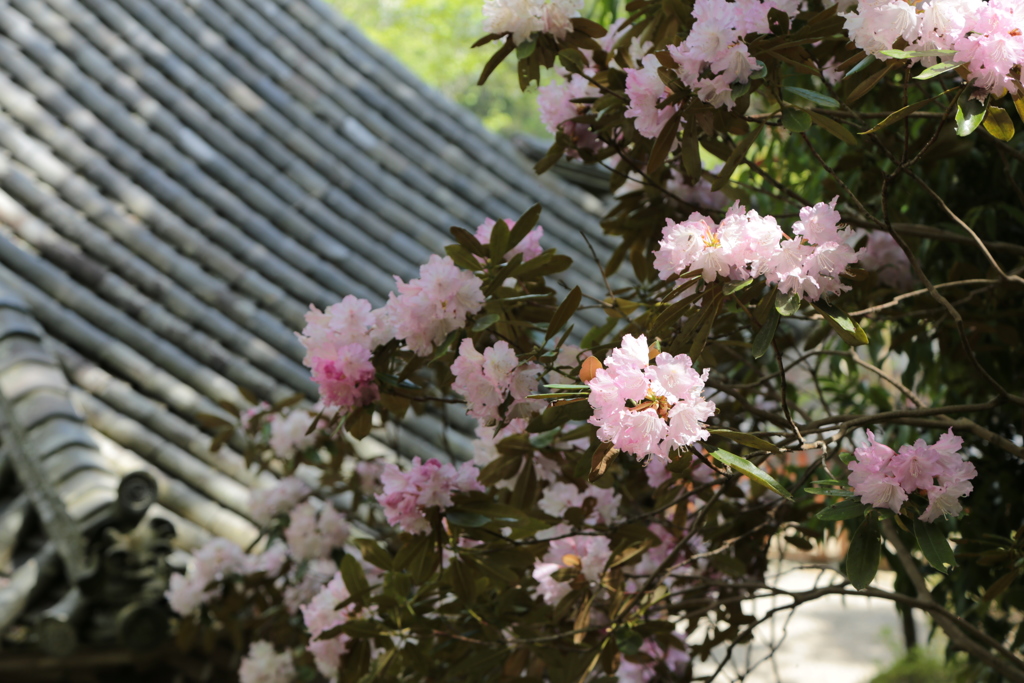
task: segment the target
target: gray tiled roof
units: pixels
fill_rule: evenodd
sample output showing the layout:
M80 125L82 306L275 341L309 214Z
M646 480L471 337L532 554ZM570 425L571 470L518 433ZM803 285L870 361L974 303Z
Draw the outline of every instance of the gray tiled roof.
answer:
M472 115L426 87L325 5L311 0L11 0L0 5L0 446L0 582L17 589L0 598L0 632L39 599L39 586L61 573L64 587L51 595L76 604L81 596L67 590L98 569L83 538L120 517L108 515L123 480L153 482L156 499L137 526L168 520L185 548L219 534L247 544L258 536L247 507L248 490L271 483L274 476L248 469L237 438L211 453L212 434L198 415L228 416L224 406L247 407L243 392L276 401L296 393L316 399L295 334L310 303L324 307L351 293L381 305L394 286L392 275L415 277L419 265L449 242L448 226L474 227L486 217L514 217L536 202L544 204L545 244L588 264L592 259L579 231L587 232L600 257L612 251L597 225L598 200L555 179L538 179L512 145L483 129ZM466 419L426 415L375 433L374 446L427 457L469 453ZM567 272L562 282L602 298L604 284ZM34 514L45 533L34 542L23 537Z

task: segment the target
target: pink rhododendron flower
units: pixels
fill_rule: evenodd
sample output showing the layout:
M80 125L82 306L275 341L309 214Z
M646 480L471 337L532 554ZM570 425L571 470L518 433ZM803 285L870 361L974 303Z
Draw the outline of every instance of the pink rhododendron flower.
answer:
M795 239L787 239L774 218L746 210L737 202L728 211L720 224L696 211L685 221L678 224L668 219L653 264L663 279L687 272L700 271L705 282L712 282L721 277L739 281L764 275L769 284L776 284L782 294L795 293L803 299L815 301L826 295L835 295L849 289L839 278L858 257L847 243L849 231L839 227L840 214L835 210L836 197L830 204L820 203L800 210L801 220L794 224Z
M350 594L344 583L341 575L338 571L331 580L306 604L301 607L304 624L310 635L307 650L313 655L318 671L327 678L334 678L338 675L341 657L347 652L350 637L343 633L328 639L318 639L321 634L354 618L358 609L354 604L350 604L339 610L338 605L349 599Z
M634 663L627 658L623 658L615 675L621 683L646 683L654 678L657 674L657 666L660 662L672 674L678 676L685 674L690 662L690 655L683 650L676 647L663 648L654 638L647 638L640 648L640 652L650 658L643 663Z
M578 15L584 4L583 0L486 0L483 7L484 23L483 27L486 32L500 34L511 33L515 44L519 44L527 40L535 32L548 33L561 40L572 28L571 19Z
M187 616L211 599L222 594L222 585L209 586L214 583L222 581L229 576L246 573L249 566L248 555L238 546L225 538L215 538L208 542L193 554L192 561L185 574L172 574L169 581L169 586L164 595L172 611L182 616Z
M425 513L427 508L436 507L446 509L452 505L451 494L456 491L484 491L478 480L478 470L470 463L462 463L457 467L431 459L424 463L416 456L407 471L403 472L394 464L386 465L382 474L383 492L375 497L383 507L388 523L408 533L417 534L426 533L431 529Z
M928 0L914 4L898 0L865 0L856 4L856 11L841 14L845 19L845 28L858 47L879 59L891 59L882 52L893 48L898 39L908 42L906 51L951 50L956 54L910 59L928 64L938 61L964 64L968 74L967 80L987 94L999 96L1016 88L1014 80L1024 62L1024 9L1018 0Z
M261 526L265 526L277 515L289 511L312 492L309 486L296 477L292 476L281 479L272 489L255 491L251 492L249 504L251 517Z
M555 68L561 78L538 88L537 99L541 121L552 135L562 132L575 142L578 147L598 151L603 145L587 124L571 122L573 119L586 112L587 105L572 102L572 100L600 96L600 90L581 74L571 74Z
M371 359L375 341L373 333L380 321L371 313L370 303L350 295L341 302L330 306L322 313L312 305L306 316L306 325L302 333L296 335L307 351L303 362L312 372L312 379L320 388L321 399L325 405L337 407L344 411L370 403L380 395L374 382L375 372Z
M892 235L881 230L867 231L861 229L854 231L848 242L857 241L866 234L868 243L857 253L859 266L865 269L875 271L879 282L899 291L908 290L914 282L914 278L908 257Z
M548 605L555 605L573 589L568 582L557 581L552 574L568 566L578 567L581 575L589 582L598 583L611 556L610 540L606 537L578 535L552 540L546 554L534 563L533 578L538 582L537 593ZM552 529L559 534L567 533L570 528L566 525L560 525Z
M300 565L293 565L287 576L287 584L283 592L283 599L287 612L293 615L298 613L301 606L310 601L317 593L334 575L337 571L337 564L332 559L317 559L303 563L300 573Z
M581 492L575 484L557 481L544 487L542 496L538 502L538 507L545 513L554 517L563 517L569 508L583 508L590 498L593 502L593 510L584 521L587 525L610 524L619 519L618 510L621 503L621 496L612 489L590 485Z
M641 69L624 69L627 76L625 90L631 104L624 114L628 118L633 118L637 132L648 138L657 138L664 126L677 110L678 104L658 109L658 105L670 92L658 74L658 69L661 65L657 57L653 55L643 57Z
M403 339L411 350L418 355L425 356L451 332L464 326L468 315L475 314L482 308L485 300L481 287L481 281L473 273L457 268L451 258L431 255L427 264L420 267L420 277L406 283L396 276L398 294L391 293L381 315L393 329L395 338Z
M251 642L247 655L241 661L238 672L239 683L292 683L296 680L297 674L291 653L287 649L278 653L273 644L264 640Z
M289 458L316 445L320 436L319 431L327 427L328 422L320 418L315 429L307 434L311 425L323 406L318 404L313 409L312 414L305 410L293 410L283 413L279 418L270 422L270 437L267 443L275 455L281 458Z
M536 391L542 368L534 362L520 364L514 351L504 339L480 353L476 350L472 340L467 337L462 340L459 349L459 354L452 366L452 372L455 378L452 389L467 399L467 414L488 423L499 420L501 416L499 409L508 396L512 396L513 400L510 411L521 404L527 414L544 408L543 402L526 397Z
M715 405L704 399L702 393L708 374L708 369L701 375L693 370L690 358L684 354L674 356L661 352L655 359L655 365L649 365L649 354L646 336L624 335L620 348L612 350L605 364L588 384L591 390L589 401L595 412L589 422L599 427L598 439L611 443L620 450L633 453L639 458L651 453L667 459L671 449L686 447L709 436L702 423L714 413Z
M857 460L847 464L850 470L849 483L864 503L877 507L887 507L898 514L911 493L921 490L928 495L929 505L919 519L925 522L933 521L940 516L958 516L962 510L959 499L972 491L973 485L969 482L977 473L973 463L964 461L960 453L962 439L954 435L951 429L932 446L921 439L901 447L898 453L883 444L878 443L871 431L867 431L868 441L853 452Z
M306 501L293 509L289 516L290 520L284 534L291 556L297 560L325 558L335 549L341 547L349 536L349 526L343 515L329 503L321 506L319 510L310 502Z

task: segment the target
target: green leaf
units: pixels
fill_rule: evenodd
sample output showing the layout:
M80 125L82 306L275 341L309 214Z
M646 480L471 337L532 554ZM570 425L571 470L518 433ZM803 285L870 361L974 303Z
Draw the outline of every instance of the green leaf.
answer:
M872 518L862 523L852 538L846 559L846 574L855 588L862 589L868 587L875 576L879 565L881 546L881 538L877 523Z
M492 229L489 241L489 255L493 263L500 263L509 249L510 232L507 223L503 220L498 220ZM498 279L503 281L503 277Z
M740 472L787 499L793 500L793 496L775 479L748 460L722 449L717 449L709 454L714 459Z
M822 521L838 521L862 517L869 508L858 500L845 500L819 511L814 517Z
M652 148L648 159L647 168L649 173L655 173L664 163L673 145L678 137L679 129L679 123L682 116L682 108L674 113L661 130Z
M534 52L537 46L537 42L534 38L521 43L516 47L517 59L521 60L528 59Z
M954 554L948 542L945 532L933 523L922 522L914 519L913 530L921 550L927 560L932 567L944 574L957 566Z
M839 122L827 116L813 111L807 112L814 124L818 126L835 137L850 145L858 145L859 142L852 132Z
M563 67L574 73L581 73L587 66L587 62L580 51L572 47L568 47L559 51L557 55Z
M466 270L475 271L481 269L481 264L469 251L459 244L455 244L444 247L446 254L451 257L456 265Z
M353 598L359 602L363 602L370 590L369 584L366 578L362 567L353 555L346 554L341 560L339 569L345 584Z
M765 124L761 123L744 137L733 150L720 171L718 176L712 184L712 190L719 190L727 185L733 172L741 160L745 158L746 154L754 142L760 135L764 128Z
M549 322L545 338L545 343L552 338L569 320L579 307L582 299L582 293L579 286L575 286L569 293L553 314Z
M841 104L833 98L818 92L798 87L790 86L783 86L783 90L792 93L809 101L819 106L829 108L838 108Z
M1013 137L1015 133L1014 123L1008 113L1000 107L994 106L989 106L983 122L983 126L987 132L997 139L1006 142L1010 141Z
M467 511L456 508L446 510L445 515L450 523L454 525L469 528L478 528L484 526L492 521L489 517L475 512Z
M931 66L927 68L919 74L913 77L916 80L927 80L942 74L954 70L967 62L943 62Z
M943 56L955 54L956 50L946 50L940 49L921 51L907 51L896 49L882 50L880 54L897 59L916 59L926 57L939 56Z
M839 308L821 301L810 303L828 322L844 342L851 346L863 345L868 343L868 337L861 327Z
M891 71L900 66L900 62L893 61L888 64L873 74L869 76L854 88L853 92L847 97L846 104L851 104L867 94L880 81ZM862 64L866 64L870 58L864 60L847 74L847 78L855 72L860 70Z
M511 35L506 37L506 41L499 50L495 52L485 65L478 80L477 85L482 86L493 71L516 47L512 39Z
M757 359L763 356L771 344L781 317L777 309L774 307L769 310L768 318L765 323L756 334L753 340L752 349L753 357Z
M892 113L868 131L860 133L862 135L870 134L899 121L914 113L928 105L943 95L948 94L952 88L936 96L919 101L902 108Z
M457 243L463 247L472 254L482 257L487 257L488 253L487 249L481 244L474 234L460 227L454 226L450 228L450 233Z
M353 542L357 547L365 560L378 567L387 571L392 568L392 558L390 554L375 541L370 539L354 539Z
M955 118L957 135L961 137L967 136L974 132L983 121L985 117L986 110L985 103L973 98L968 97L966 89L959 99L957 106L957 112Z
M781 316L786 317L791 316L799 310L801 302L800 296L792 292L780 300L776 299L775 306L776 310Z
M745 446L758 450L765 450L773 452L778 452L779 448L770 442L753 435L726 429L709 427L708 431L710 434L723 437Z
M753 277L742 281L732 281L726 284L723 288L723 294L727 296L734 294L750 286L754 281Z
M604 325L593 328L585 335L581 341L581 348L586 349L591 349L598 345L603 340L605 336L612 331L618 322L616 318L609 318Z
M479 316L475 321L472 327L472 331L479 332L487 329L500 320L501 320L501 315L494 313Z
M808 113L800 109L788 107L782 111L782 125L788 130L795 133L802 133L809 129L812 123L812 120Z
M814 487L805 487L804 491L811 494L818 495L822 495L832 497L850 497L856 495L858 495L849 490L841 489L834 489Z
M854 75L876 61L875 57L868 55L859 61L848 71L844 75L844 80Z
M516 220L515 224L510 233L508 244L508 249L510 250L516 247L529 233L537 224L542 210L541 204L535 204L528 209Z

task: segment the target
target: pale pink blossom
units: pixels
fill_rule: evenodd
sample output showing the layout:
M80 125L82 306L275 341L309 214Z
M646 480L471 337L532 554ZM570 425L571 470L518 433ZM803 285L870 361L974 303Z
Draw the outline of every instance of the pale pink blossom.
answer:
M253 491L250 496L249 506L251 518L261 526L266 526L275 516L289 511L302 500L306 498L312 491L306 483L294 476L280 479L272 489Z
M302 563L301 572L299 565L293 565L287 576L287 581L283 593L283 602L288 613L293 615L299 612L301 605L306 604L334 575L337 571L337 565L333 560L324 558Z
M569 508L583 508L588 500L592 500L593 509L584 522L589 525L610 524L618 519L618 509L621 503L621 496L612 489L598 487L591 484L581 492L574 483L554 482L544 487L542 496L538 502L538 506L544 513L561 519Z
M854 453L857 459L848 465L850 471L849 482L864 503L878 507L888 507L898 514L911 493L922 490L928 495L929 505L919 519L925 522L933 521L940 516L958 516L963 509L959 500L974 488L970 482L978 472L972 463L964 461L959 451L962 446L962 438L953 435L951 428L932 446L920 438L913 444L905 444L896 452L875 440L873 433L868 431L868 442L859 446Z
M185 574L172 574L169 580L169 586L164 595L173 611L182 616L187 616L212 599L221 595L223 589L222 582L231 576L247 573L249 561L247 554L238 546L225 538L214 538L194 553Z
M482 491L483 487L478 480L478 470L470 463L461 463L458 468L450 464L444 464L432 459L424 463L416 456L407 471L403 472L394 464L387 464L382 475L383 492L375 497L382 506L388 523L408 533L417 534L427 533L431 528L425 510L434 507L445 509L452 505L451 494L457 491Z
M290 520L284 534L291 556L297 560L325 558L334 550L341 547L349 536L349 526L343 515L331 504L324 504L318 510L311 502L306 501L293 509L289 515Z
M292 683L296 680L297 674L291 652L286 649L278 654L273 644L268 641L260 640L251 643L247 655L242 658L238 672L239 683Z
M620 683L646 683L654 678L657 674L658 664L662 664L672 676L682 676L690 665L690 655L682 649L675 647L664 648L653 638L646 638L639 651L649 658L643 663L632 662L627 658L623 658L615 675Z
M535 32L548 33L561 40L572 28L571 19L579 14L583 7L583 0L486 0L483 7L484 23L484 30L489 33L505 34L511 33L515 44L524 43Z
M628 118L633 118L637 132L648 138L657 138L664 126L677 110L679 105L674 105L658 108L658 105L670 92L657 72L661 65L656 55L646 55L642 60L642 68L638 69L625 68L626 77L625 92L631 103L624 114Z
M519 404L523 406L522 412L527 414L543 408L543 402L526 398L536 391L542 368L532 361L521 365L512 347L502 339L481 353L477 351L471 338L462 339L457 357L452 366L454 378L452 389L466 399L468 415L488 423L496 421L501 417L500 407L511 394L513 399L510 410Z
M575 122L571 120L587 112L588 105L571 101L578 99L600 97L600 90L581 74L571 74L563 71L560 78L538 88L537 99L541 121L553 136L561 132L570 138L578 147L598 151L603 145L588 125L584 123Z
M676 356L661 352L655 359L655 365L649 365L649 354L646 336L625 335L619 348L612 350L603 368L598 369L593 379L588 384L591 390L589 401L595 412L588 422L598 427L598 439L611 443L620 450L633 453L639 458L651 453L666 459L671 449L685 447L710 436L702 424L715 412L714 404L704 399L702 394L708 373L706 369L702 375L693 370L690 358L684 354Z
M318 639L322 634L333 628L344 624L352 618L357 610L355 604L349 604L338 610L338 605L348 600L351 596L339 571L309 602L301 607L304 624L311 637L306 649L313 655L318 671L327 678L333 678L337 676L342 656L347 653L350 637L343 633L328 639Z
M427 355L451 332L464 326L468 315L476 314L483 306L485 300L481 287L481 281L471 272L462 270L455 265L451 258L431 255L427 264L420 267L420 277L407 283L395 276L398 294L391 293L382 314L393 329L395 338L402 339L413 352L421 356Z
M535 593L547 604L555 605L571 591L570 583L556 580L553 575L561 569L571 566L577 567L581 575L590 583L598 583L611 556L610 540L603 536L578 535L552 540L545 555L535 562L532 576L539 583ZM569 530L567 526L561 526L562 534Z

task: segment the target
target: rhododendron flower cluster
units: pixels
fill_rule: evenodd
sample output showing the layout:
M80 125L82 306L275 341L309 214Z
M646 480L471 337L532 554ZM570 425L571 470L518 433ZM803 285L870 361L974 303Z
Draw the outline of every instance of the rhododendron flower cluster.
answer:
M278 653L273 644L267 641L262 640L251 643L247 654L241 661L238 673L239 683L291 683L296 680L297 674L291 653L287 650Z
M600 524L611 524L619 518L618 512L622 497L613 489L590 485L582 491L573 483L561 482L554 482L544 488L543 494L537 505L544 513L561 519L569 508L584 508L588 500L592 500L592 510L584 522L589 525Z
M768 12L776 8L792 16L796 14L801 4L800 0L740 0L736 2L720 2L716 0L695 0L693 11L695 21L684 43L667 47L668 51L677 66L674 70L679 79L703 101L716 106L725 106L731 109L735 104L732 93L734 85L745 84L762 66L751 55L742 38L749 33L769 33ZM645 137L656 138L667 121L677 111L678 106L657 107L669 91L657 73L661 63L655 55L646 55L642 61L643 69L627 69L626 93L631 104L625 116L636 119L636 130Z
M830 204L821 203L800 209L800 220L791 226L796 238L788 239L772 216L761 217L756 211L746 211L737 201L718 225L711 218L694 211L686 221L679 223L668 220L658 249L655 253L654 265L663 279L689 271L700 271L705 282L712 282L721 277L741 281L764 274L768 283L777 285L781 294L795 293L803 299L815 301L825 295L836 295L850 288L838 278L858 257L847 243L849 230L839 227L840 215L835 209L836 198Z
M560 570L570 567L577 568L581 577L592 584L598 583L611 556L610 540L606 536L578 535L553 539L546 554L540 559L535 561L532 577L539 583L535 593L547 604L554 606L573 589L572 582L556 580L553 575ZM563 534L569 531L568 525L559 525L548 532Z
M416 355L425 356L452 331L465 325L467 316L479 312L485 300L479 279L472 273L458 268L449 256L432 255L420 269L420 277L407 283L395 276L398 293L391 292L384 307L373 311L369 302L349 295L323 312L311 305L303 332L297 336L307 351L303 363L312 370L312 380L319 386L321 399L325 406L338 407L343 412L368 404L380 397L371 356L374 348L394 338L403 340Z
M210 586L215 582L220 582L231 575L246 574L249 570L249 557L240 547L225 538L215 538L194 553L192 561L185 574L176 573L171 575L165 596L171 609L181 616L187 616L211 599L220 595L223 590L223 585Z
M478 480L478 470L470 463L462 463L458 467L431 459L424 463L416 456L407 471L403 472L394 464L387 464L382 475L383 492L375 497L383 507L388 523L410 534L420 534L429 532L430 524L426 516L426 509L434 507L445 509L452 506L452 492L484 491L483 487Z
M405 283L395 275L398 294L390 293L388 301L382 310L382 316L393 331L394 338L403 339L413 352L421 356L427 355L451 332L464 326L468 315L477 313L483 307L485 300L480 281L473 273L458 268L449 256L441 257L432 254L427 263L420 268L420 278Z
M641 60L642 68L637 69L625 68L626 77L625 92L630 104L625 113L625 117L634 119L634 125L638 133L648 138L657 138L661 131L678 109L678 105L658 106L671 92L658 73L661 63L655 55L647 55Z
M643 663L630 661L628 657L623 658L615 675L621 683L646 683L654 678L657 674L657 666L659 662L663 663L670 673L681 676L685 673L691 659L689 654L683 650L676 647L663 648L654 638L647 638L638 651L647 657Z
M349 526L343 515L330 504L323 504L318 511L309 500L292 509L289 515L289 524L283 533L292 557L298 560L322 558L327 557L333 550L342 546L349 536Z
M526 412L543 409L545 402L527 399L528 395L536 391L540 375L544 368L533 362L520 364L515 352L508 343L502 340L480 353L475 348L472 339L466 337L460 344L458 356L452 366L452 372L455 378L452 389L467 399L467 414L485 422L493 422L500 418L499 408L510 394L513 399L512 408L525 403Z
M953 54L941 55L941 61L963 64L968 72L968 80L988 93L1000 96L1007 91L1015 92L1024 60L1024 6L1017 0L934 0L913 4L898 0L865 0L857 4L856 11L843 14L847 31L858 47L880 59L889 59L881 52L893 49L897 40L902 39L908 44L906 51L950 50ZM935 55L913 61L935 61Z
M543 227L538 225L530 230L524 238L514 247L506 252L504 259L509 260L521 253L525 262L540 256L543 252L540 242L544 234ZM488 245L496 222L488 217L482 224L478 226L474 235L478 242L482 245ZM509 219L503 219L510 232L515 228L516 221Z
M541 121L552 135L562 132L572 139L577 147L594 151L600 150L603 145L587 124L571 121L585 112L588 106L571 100L586 98L595 98L600 96L600 89L581 74L571 74L561 69L555 69L560 78L538 88L537 99ZM570 150L570 155L579 156L574 150Z
M486 0L483 7L484 23L483 29L489 33L502 34L511 33L515 44L519 44L527 40L535 32L548 33L561 40L572 28L571 19L579 14L584 5L584 0Z
M345 411L370 403L380 395L374 382L375 370L372 361L372 349L377 343L383 327L368 301L349 295L340 302L332 305L322 312L312 305L306 316L306 327L297 336L307 351L303 363L312 370L312 380L319 386L321 399L325 405L337 407Z
M273 488L266 490L254 491L250 496L249 506L252 519L262 526L267 525L275 516L289 511L312 492L311 488L299 478L292 476L281 479Z
M323 633L337 626L343 625L356 616L359 609L356 605L350 604L338 610L339 605L351 598L340 572L336 572L333 578L306 604L302 605L301 610L305 626L310 635L307 650L313 655L317 669L325 678L334 679L338 674L342 656L348 651L348 644L351 639L347 634L342 633L332 638L319 638Z
M900 291L909 289L914 280L911 264L906 254L892 235L882 230L867 231L859 228L853 232L848 243L859 241L866 233L867 239L865 246L857 253L858 265L864 269L876 272L879 282Z
M692 360L686 355L657 354L654 365L649 364L649 348L645 335L637 337L626 334L619 348L612 350L605 363L588 383L590 390L589 401L595 412L589 422L599 427L598 438L623 451L634 453L638 458L651 454L667 459L671 449L685 447L710 436L702 423L715 412L715 405L703 398L702 394L708 374L707 368L702 375L692 369Z
M849 463L849 482L863 503L878 507L887 507L897 514L910 495L919 489L927 495L929 504L919 518L923 522L933 521L940 516L958 516L963 510L959 499L972 491L973 486L970 482L977 474L975 466L964 460L959 452L963 444L963 439L954 435L951 428L931 446L919 439L912 445L907 443L896 452L886 445L877 442L873 433L867 431L868 441L855 449L856 460Z

